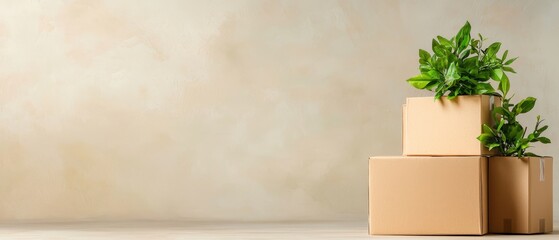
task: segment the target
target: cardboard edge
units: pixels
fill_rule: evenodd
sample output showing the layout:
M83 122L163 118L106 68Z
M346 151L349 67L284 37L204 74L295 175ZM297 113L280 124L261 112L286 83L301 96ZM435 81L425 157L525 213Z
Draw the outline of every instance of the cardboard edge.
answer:
M481 158L480 156L481 184L481 188L480 186L481 192L481 235L484 235L488 233L488 158L483 156Z
M527 193L528 193L527 204L528 208L527 209L527 228L529 233L532 233L532 226L531 222L532 214L531 208L532 204L532 181L531 179L532 165L531 161L532 157L529 157L528 160L528 174Z
M544 156L540 157L528 157L530 162L528 165L529 169L527 172L532 173L532 159L537 160L544 158L546 167L551 174L546 174L546 178L550 178L549 181L552 195L551 196L551 206L550 210L552 214L551 213L550 220L550 224L545 224L547 225L543 232L532 229L532 221L530 221L532 217L531 207L528 208L528 226L529 232L525 234L534 234L549 233L553 232L553 204L553 157L549 156ZM528 179L528 205L531 206L533 197L531 185L533 184L531 176Z
M368 200L367 204L368 208L367 207L368 213L368 233L369 235L373 235L371 226L372 226L371 207L371 170L373 157L369 157L368 162L368 183L367 194Z
M548 155L549 160L550 164L549 162L550 167L549 167L551 171L550 178L550 183L552 191L552 196L551 213L552 211L551 217L551 221L549 231L545 231L549 233L552 232L553 232L554 218L553 210L554 206L553 202L553 185L554 181L553 176L553 157L549 157Z
M480 125L480 132L483 133L483 129L481 125L482 124L483 124L487 116L485 116L484 109L486 105L486 101L487 101L487 105L489 105L490 100L483 97L481 97L480 100L481 107L479 109L479 119L481 124ZM489 153L488 149L486 149L484 145L480 142L479 143L479 151L481 154L482 155L488 155Z
M554 182L553 175L554 170L553 165L553 157L549 156L543 156L544 160L549 160L544 163L548 166L547 168L550 174L545 175L549 178L549 180L551 191L551 207L550 209L551 213L550 220L550 224L545 224L550 226L548 229L544 229L544 233L549 233L553 232L553 222L554 224L553 210L554 206L553 202L553 180Z
M402 142L401 140L402 146L402 153L405 157L406 153L406 134L407 116L406 111L407 113L407 103L405 103L402 106L402 126L401 131ZM407 98L406 101L407 102Z

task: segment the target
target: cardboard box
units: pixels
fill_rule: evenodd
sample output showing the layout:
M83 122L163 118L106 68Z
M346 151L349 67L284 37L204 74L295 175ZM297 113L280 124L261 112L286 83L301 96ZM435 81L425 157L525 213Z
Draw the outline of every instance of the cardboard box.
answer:
M491 112L493 105L500 105L500 98L486 95L474 95L470 96L459 96L453 100L449 100L445 97L435 101L433 97L421 97L407 98L403 111L403 154L410 156L465 156L494 155L497 151L490 151L481 144L476 138L482 133L482 123L492 125Z
M398 156L396 157L373 157L369 159L369 234L378 235L482 235L487 233L487 158L478 156L462 157L412 157Z
M553 159L550 157L532 157L520 159L515 157L490 157L489 163L489 231L493 233L521 233L525 234L538 233L545 233L553 231L553 195L552 191L553 175Z

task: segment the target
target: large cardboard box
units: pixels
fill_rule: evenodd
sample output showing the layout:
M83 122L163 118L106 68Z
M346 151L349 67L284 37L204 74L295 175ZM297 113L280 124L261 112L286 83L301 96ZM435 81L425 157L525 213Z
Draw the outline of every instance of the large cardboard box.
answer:
M522 233L526 234L537 233L553 232L553 201L552 197L553 169L553 159L550 157L531 157L527 158L505 157L491 157L489 160L489 231L493 233Z
M398 156L396 157L373 157L369 159L369 234L380 235L482 235L487 233L487 158L478 156L462 157L412 157Z
M407 98L406 103L403 109L403 154L410 156L416 155L421 156L459 156L492 155L496 153L495 151L490 151L481 144L476 138L482 133L482 124L485 123L491 126L492 121L491 114L492 107L495 105L500 105L500 98L486 95L473 95L471 96L459 96L453 100L449 100L445 97L435 101L433 97L421 97Z

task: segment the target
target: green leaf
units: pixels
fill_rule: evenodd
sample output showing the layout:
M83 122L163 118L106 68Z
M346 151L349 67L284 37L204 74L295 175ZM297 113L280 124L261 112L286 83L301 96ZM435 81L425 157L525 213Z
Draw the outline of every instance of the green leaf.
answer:
M548 126L546 125L536 130L536 133L538 136L547 129L548 129Z
M437 36L437 38L441 45L442 45L448 48L452 48L452 43L447 39L441 36Z
M540 156L535 154L531 152L526 152L525 151L524 156L533 157L540 157ZM521 157L520 155L519 157Z
M516 148L510 148L506 150L504 154L506 156L510 156L516 152L517 151Z
M486 49L486 56L489 58L493 58L499 50L501 45L501 43L500 42L496 42L492 44Z
M433 47L433 50L435 54L436 55L440 57L445 57L445 51L444 47L443 47L440 45ZM447 59L445 58L443 59L441 60L444 61Z
M444 94L445 93L441 91L437 91L435 95L435 100L437 100L441 98Z
M504 65L509 65L513 63L518 57L514 57L516 58L513 58L505 62Z
M492 143L485 146L489 148L487 149L490 150L490 151L495 148L498 147L500 147L500 144L498 143Z
M505 135L506 139L519 139L522 135L524 129L517 123L514 124L503 128L504 137Z
M491 93L495 92L495 90L492 86L491 84L487 83L477 83L475 91L476 89L476 94L481 94L479 95Z
M459 58L462 59L467 58L470 54L471 53L470 49L465 49L459 54Z
M482 81L486 81L490 79L491 73L490 71L486 70L478 72L476 78L477 76L477 80Z
M510 118L511 116L511 112L507 109L506 109L503 107L495 107L493 110L493 114L498 114L507 118Z
M435 90L436 92L440 92L441 93L441 97L443 93L444 94L445 91L446 93L446 86L443 81L442 83L441 81L441 85L440 83Z
M486 124L484 124L482 125L483 133L487 133L490 134L495 135L494 131Z
M536 139L542 143L546 144L551 143L551 140L549 138L545 137L539 137Z
M423 89L432 81L434 81L428 75L424 74L420 74L407 80L408 83L414 87L419 89Z
M500 81L503 75L503 69L499 68L495 68L497 69L493 69L491 73L491 78L495 80Z
M464 59L462 66L470 70L465 71L471 73L476 72L478 71L478 67L477 65L478 61L478 57L476 56L471 56L471 57Z
M534 133L532 133L528 135L527 139L531 142L535 142L537 141L536 137Z
M503 126L505 122L505 120L504 119L500 119L498 126L496 130L499 131L500 131Z
M501 78L501 81L500 81L498 89L503 93L503 96L507 96L507 94L510 88L510 83L508 77L504 72Z
M426 74L432 79L439 79L440 77L440 73L437 71L433 69L429 70Z
M435 52L435 48L439 46L440 45L435 38L434 40L433 38L432 43L432 48L433 52Z
M422 49L419 49L419 55L420 59L427 60L431 58L431 55L426 51Z
M509 72L516 73L514 69L510 67L506 66L503 66L502 70L503 69L505 71Z
M514 106L512 111L518 114L522 113L526 113L530 111L535 105L537 99L532 97L528 97L525 99L521 100L518 104Z
M476 138L481 142L485 144L487 142L492 138L493 138L493 134L483 133Z
M442 45L438 45L433 48L433 52L435 52L435 56L436 55L442 58L441 61L449 61L445 58L447 57L446 54L445 49Z
M470 34L471 28L471 26L469 22L466 22L464 26L460 29L456 36L456 40L458 52L460 52L464 49L467 48L470 42L471 38Z
M452 62L449 67L445 75L446 82L447 81L451 82L450 83L449 85L453 85L452 84L455 80L460 78L460 76L457 72L457 68L454 62Z
M447 96L448 101L449 100L453 100L454 99L458 96L456 91L452 92Z
M470 45L474 48L478 48L477 47L479 44L480 40L477 40L473 39L472 38L471 43Z
M508 50L506 50L503 55L501 59L503 61L505 61L508 54Z
M434 88L438 87L439 83L440 82L435 81L431 81L424 89L431 90Z

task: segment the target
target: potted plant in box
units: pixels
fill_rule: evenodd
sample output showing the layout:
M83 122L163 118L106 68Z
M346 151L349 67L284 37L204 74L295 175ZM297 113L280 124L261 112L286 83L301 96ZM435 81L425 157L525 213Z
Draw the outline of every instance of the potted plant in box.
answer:
M455 36L449 39L439 36L432 40L432 54L422 49L419 50L419 66L420 74L407 80L414 88L430 90L435 92L435 99L439 99L447 94L448 99L453 99L461 95L477 95L482 94L499 95L488 81L492 80L499 82L498 89L505 93L508 92L510 85L508 76L505 72L516 73L510 66L517 58L507 59L508 53L507 49L500 58L498 54L501 46L501 42L494 42L484 49L483 45L486 40L481 34L478 34L479 39L475 39L470 36L471 27L468 21Z
M490 149L497 148L502 156L496 156L490 157L488 170L489 182L488 190L489 206L489 231L495 233L544 233L553 231L552 208L552 169L553 159L549 157L543 157L527 151L531 146L530 144L538 142L546 144L551 142L547 137L541 136L548 126L541 126L543 122L538 115L534 130L530 133L517 120L517 116L529 112L534 106L537 98L529 97L522 100L516 104L512 104L510 98L503 97L502 106L493 109L492 114L495 123L491 126L483 124L483 132L477 139Z
M420 74L407 80L409 84L416 88L435 92L434 101L423 98L407 98L403 111L404 115L403 136L403 149L404 155L488 155L496 153L486 148L475 139L481 132L480 124L491 124L491 114L492 102L501 103L499 90L505 94L509 91L510 85L507 73L515 73L514 69L509 67L517 58L508 59L508 50L500 55L501 42L488 43L480 33L478 38L474 38L470 35L471 29L470 22L466 22L456 35L449 39L442 36L438 36L432 40L432 53L419 49L419 68ZM498 83L497 90L491 84ZM454 133L449 137L448 132ZM436 128L438 131L430 131Z

